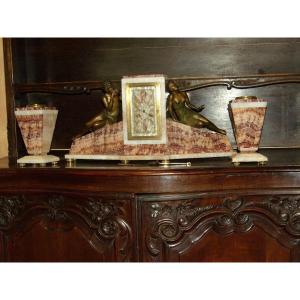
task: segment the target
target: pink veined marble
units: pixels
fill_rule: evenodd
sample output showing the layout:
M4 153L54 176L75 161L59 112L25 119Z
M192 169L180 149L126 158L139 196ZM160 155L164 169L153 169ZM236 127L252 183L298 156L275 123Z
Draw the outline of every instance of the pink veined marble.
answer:
M42 155L47 154L50 150L51 143L55 126L58 111L54 108L50 108L46 107L42 108L28 107L23 108L18 108L15 112L16 117L28 154L33 155Z
M230 104L230 108L232 113L233 121L233 126L236 140L238 148L241 152L257 152L261 136L264 120L267 106L267 102L265 100L252 98L253 99L237 99L233 100Z
M69 153L75 155L77 154L94 155L147 155L151 156L160 155L200 154L207 153L217 153L232 152L232 148L227 136L222 135L205 129L196 129L174 121L167 120L167 132L168 140L167 144L154 144L132 145L124 145L123 138L123 122L121 122L106 126L91 133L74 140Z

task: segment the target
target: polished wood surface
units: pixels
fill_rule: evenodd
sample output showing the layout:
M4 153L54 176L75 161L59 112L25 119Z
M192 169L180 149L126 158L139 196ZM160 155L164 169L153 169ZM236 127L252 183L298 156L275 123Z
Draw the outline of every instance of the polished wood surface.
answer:
M219 159L192 160L192 167L175 166L166 168L147 165L119 166L117 162L105 163L79 162L74 167L63 164L59 167L18 167L14 164L8 165L8 160L1 160L3 165L0 175L1 180L0 184L2 189L9 189L13 181L20 179L15 189L44 189L49 187L63 191L76 189L82 191L91 190L99 192L111 192L115 189L119 192L135 193L137 189L142 193L179 193L218 190L246 189L264 189L266 185L271 184L279 188L296 188L300 185L296 175L300 171L299 149L279 150L272 150L260 151L269 157L270 161L266 166L258 166L254 164L247 164L234 167L229 158ZM199 186L199 177L202 181ZM260 180L255 179L259 176Z
M256 38L171 38L123 38L59 39L31 38L21 39L13 39L14 63L16 74L14 81L20 83L29 83L46 82L114 79L119 80L123 75L150 74L165 74L171 77L199 76L218 77L286 73L299 73L299 62L296 58L300 56L300 39Z

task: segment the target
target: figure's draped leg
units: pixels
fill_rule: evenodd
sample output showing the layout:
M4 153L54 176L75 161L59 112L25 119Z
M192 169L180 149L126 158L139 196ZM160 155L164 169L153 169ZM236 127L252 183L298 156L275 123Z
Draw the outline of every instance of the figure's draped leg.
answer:
M210 130L221 134L226 135L226 131L217 127L217 126L210 121L204 117L200 115L198 115L197 114L196 119L199 120L199 124L200 123L198 127L201 128L206 128Z
M209 122L206 127L211 130L213 131L221 134L226 135L226 131L222 129L219 128L211 122Z
M83 136L94 131L103 127L106 125L106 120L99 120L99 121L93 124L90 127L86 128L80 133L73 138L73 140L74 140Z

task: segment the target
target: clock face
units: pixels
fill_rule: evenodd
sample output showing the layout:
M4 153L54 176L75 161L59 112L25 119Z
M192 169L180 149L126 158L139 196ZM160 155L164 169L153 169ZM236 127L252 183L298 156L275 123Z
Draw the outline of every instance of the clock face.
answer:
M149 86L147 87L139 87L133 88L132 93L132 116L131 120L132 134L134 136L157 136L157 127L158 129L156 110L156 105L155 86Z
M122 80L122 98L123 118L124 128L123 126L124 142L126 144L166 144L167 139L166 130L166 110L165 87L165 78L161 76L139 76L135 77L127 77Z

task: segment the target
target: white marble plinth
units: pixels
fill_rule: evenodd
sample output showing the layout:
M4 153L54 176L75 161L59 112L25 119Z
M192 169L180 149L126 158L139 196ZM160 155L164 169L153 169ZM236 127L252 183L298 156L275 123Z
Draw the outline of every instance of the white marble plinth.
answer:
M69 154L65 155L65 159L68 160L122 160L134 161L143 160L164 160L181 159L204 158L227 157L231 157L233 153L234 152L219 152L215 153L208 153L194 154L196 153L190 154L167 155L152 155L154 156L148 155L91 155Z
M244 162L253 162L264 163L268 161L268 158L265 156L259 153L255 152L240 152L242 153L237 153L232 156L232 161L234 164L238 164Z
M53 164L59 161L60 160L59 157L52 155L27 155L29 156L25 156L17 160L18 165L35 164L46 165L47 163L51 163Z

